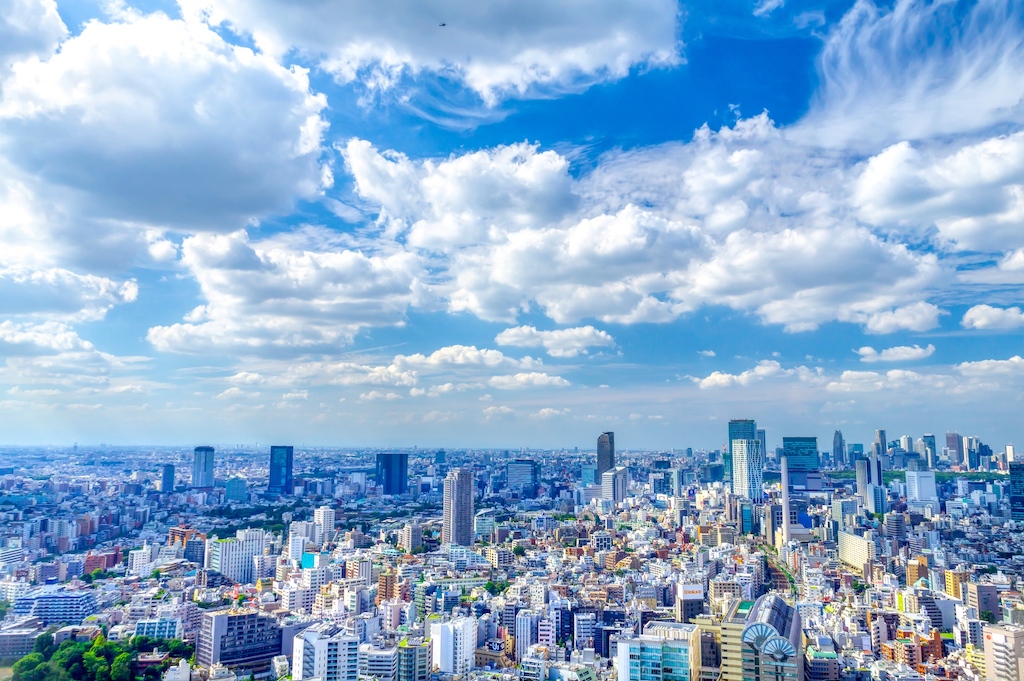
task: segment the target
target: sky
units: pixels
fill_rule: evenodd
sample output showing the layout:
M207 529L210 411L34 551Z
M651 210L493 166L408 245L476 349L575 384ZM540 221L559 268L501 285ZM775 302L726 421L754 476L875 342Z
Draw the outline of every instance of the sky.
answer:
M78 0L9 0L0 5L0 442L11 444L293 443L297 445L592 448L600 431L614 430L619 448L722 447L730 418L756 418L774 448L784 435L816 435L826 450L837 428L852 442L870 442L877 427L895 436L957 431L993 445L1024 444L1024 311L1024 1L1014 1L578 0L398 0L385 4L363 0Z

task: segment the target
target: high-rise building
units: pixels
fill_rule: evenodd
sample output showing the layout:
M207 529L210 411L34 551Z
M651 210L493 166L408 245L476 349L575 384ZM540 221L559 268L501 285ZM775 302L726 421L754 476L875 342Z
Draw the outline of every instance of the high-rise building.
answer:
M596 460L597 467L596 472L596 476L597 480L601 480L604 473L615 466L615 453L614 432L604 432L599 436L597 441Z
M161 467L161 493L169 493L174 491L175 477L175 468L173 464L163 464Z
M597 477L597 465L596 464L583 464L581 467L581 485L585 487L601 483Z
M465 675L474 668L474 653L477 647L478 621L472 617L459 617L447 622L434 623L430 627L430 636L433 647L433 667L445 674Z
M788 457L789 473L789 480L787 481L791 488L820 490L822 488L820 470L820 461L816 437L783 437L783 456Z
M930 505L937 511L939 507L935 475L935 471L917 471L910 470L906 471L907 500L908 504L921 503Z
M212 488L214 484L214 448L207 446L202 446L194 448L194 455L192 471L192 478L191 487L196 488Z
M1024 627L1009 624L999 626L993 625L985 626L983 630L983 638L985 657L985 674L987 681L1019 681L1024 678Z
M994 584L983 584L970 581L967 585L967 595L966 602L968 606L975 608L981 617L985 620L984 613L989 613L993 619L999 620L1001 615L998 590Z
M701 668L701 631L696 625L686 623L654 621L647 624L640 636L620 638L617 645L616 666L619 681L648 681L655 679L662 681L699 681Z
M197 664L208 669L217 663L230 668L257 674L269 671L273 658L282 652L282 631L276 617L251 610L229 610L203 613L198 634L195 654ZM293 676L297 681L310 678L310 676Z
M270 446L270 459L268 493L290 495L294 493L293 468L294 450L292 446Z
M856 483L856 494L860 498L862 503L866 503L868 487L870 483L869 466L869 461L864 458L857 458L855 461Z
M400 495L408 492L408 454L404 452L378 452L376 458L376 475L378 485L382 487L383 495Z
M723 457L724 471L726 481L731 480L733 469L732 444L734 440L757 440L757 426L755 421L751 419L734 419L729 421L728 426L728 439ZM762 440L762 448L765 446Z
M314 510L314 532L313 541L317 544L322 546L327 543L332 541L335 533L336 515L335 509L329 506L325 505Z
M506 474L507 488L518 492L521 498L533 499L537 496L539 484L539 463L530 459L517 459L506 464Z
M398 681L428 681L431 669L431 642L418 637L403 639L398 646L399 650Z
M515 620L515 634L516 660L523 660L527 651L530 646L538 642L540 615L534 610L527 609L517 613Z
M1011 514L1011 518L1016 521L1024 521L1024 461L1015 461L1008 464L1009 472L1009 498Z
M889 449L886 432L884 429L879 429L875 431L875 438L874 447L879 456L885 456Z
M965 462L964 453L963 441L960 435L955 432L946 432L946 448L950 450L951 461L949 462L953 465L959 465Z
M759 504L763 499L763 475L765 459L762 443L755 439L736 439L731 442L732 461L733 465L732 486L733 493L737 496L749 499Z
M208 567L221 573L224 577L241 584L253 583L253 557L263 554L266 541L263 530L257 529L245 529L236 531L236 536L223 539L216 539L210 542L209 551L210 558Z
M405 525L399 534L399 543L408 554L423 546L422 535L422 528L419 523L414 521Z
M602 498L618 503L624 500L628 486L628 469L622 465L611 469L605 472L602 477Z
M846 455L846 444L841 431L839 430L834 431L832 454L833 454L833 465L837 468L844 468L848 463Z
M473 524L474 510L473 487L474 481L473 472L468 469L459 468L450 471L444 481L443 494L443 519L441 540L443 544L454 544L466 546L472 545L474 540L474 528Z
M325 681L357 681L359 676L358 651L360 640L357 636L345 634L341 627L331 622L325 622L308 627L294 637L292 676L293 681L308 681L312 679L321 679Z

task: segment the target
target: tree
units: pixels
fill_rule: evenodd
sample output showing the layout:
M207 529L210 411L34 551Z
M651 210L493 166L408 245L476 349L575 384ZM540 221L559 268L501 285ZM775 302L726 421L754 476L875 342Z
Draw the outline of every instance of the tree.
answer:
M110 677L111 681L130 681L131 675L131 655L127 651L117 656L114 660L110 668Z
M52 633L48 632L44 632L37 637L33 646L33 652L41 654L46 661L50 660L56 650Z
M515 556L520 557L525 555L526 551L524 547L520 545L516 545L512 551Z
M996 622L995 614L989 610L982 610L980 613L980 619L985 621L991 624L995 624Z
M10 602L6 601L7 600L0 599L0 620L3 620L11 606Z
M45 662L44 656L36 651L23 657L13 665L12 672L12 681L29 681L34 678L32 672L38 667Z

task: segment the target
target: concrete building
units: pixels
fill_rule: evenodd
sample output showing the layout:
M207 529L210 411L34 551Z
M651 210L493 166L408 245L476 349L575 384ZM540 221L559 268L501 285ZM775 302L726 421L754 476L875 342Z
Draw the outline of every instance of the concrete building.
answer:
M864 567L875 558L876 549L875 542L871 539L848 532L838 532L838 548L840 561L863 574Z
M608 500L618 503L625 499L628 486L628 469L625 467L616 467L604 472L602 476L602 498Z
M307 681L311 679L326 681L358 681L359 673L358 655L359 649L359 641L357 637L345 634L340 627L332 623L322 623L306 629L295 636L293 647L292 677L293 681Z
M701 658L701 646L700 629L692 624L669 622L650 622L640 636L620 638L617 645L616 668L619 681L696 681L700 678Z
M282 653L282 631L275 617L249 610L232 610L203 613L196 645L196 664L209 668L218 663L230 669L258 674L269 670L273 658Z
M470 617L460 617L447 622L436 622L431 625L432 662L435 669L447 674L465 674L474 668L474 652L477 646L477 619Z
M1012 625L993 626L985 626L983 632L984 640L985 674L988 681L1024 681L1024 627Z
M79 624L88 616L98 610L94 593L90 590L75 590L60 586L44 586L32 589L15 600L12 609L13 614L20 617L37 617L46 626L54 625Z
M741 637L743 677L745 681L803 681L804 675L803 635L800 613L776 594L766 594L757 599L751 610Z
M206 567L217 571L227 578L238 583L244 584L253 582L254 556L263 555L265 546L265 534L263 530L257 529L238 530L234 538L215 539L210 542L209 549L209 563Z
M468 469L452 469L444 480L443 495L443 517L441 539L442 544L454 544L466 546L471 546L474 542L474 527L473 523L474 511L473 485L474 481L472 471Z
M417 638L405 638L400 641L398 645L399 658L398 663L398 681L427 681L431 671L431 643L429 639Z

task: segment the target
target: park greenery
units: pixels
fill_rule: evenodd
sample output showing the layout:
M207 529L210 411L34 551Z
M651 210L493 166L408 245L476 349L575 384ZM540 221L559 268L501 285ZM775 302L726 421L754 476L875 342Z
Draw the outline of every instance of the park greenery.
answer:
M138 636L126 642L109 641L102 635L90 642L65 641L59 647L55 645L52 633L47 632L40 635L35 641L33 652L23 657L14 664L12 670L12 681L138 681L156 681L171 664L171 659L192 657L195 649L181 640L173 639L159 640ZM168 659L157 665L153 665L141 670L138 664L139 654L151 652L157 650L168 652Z

